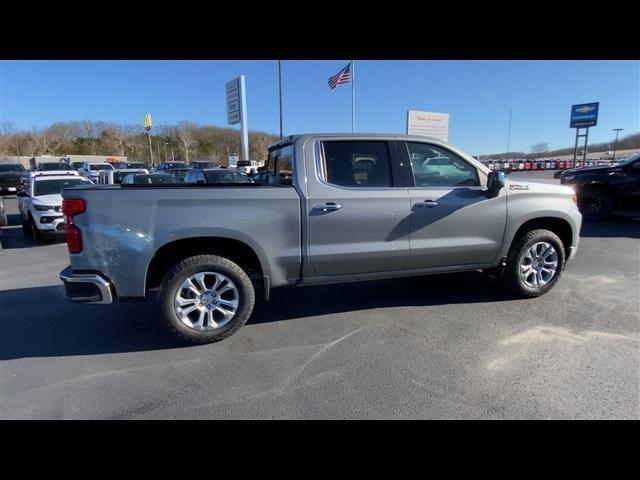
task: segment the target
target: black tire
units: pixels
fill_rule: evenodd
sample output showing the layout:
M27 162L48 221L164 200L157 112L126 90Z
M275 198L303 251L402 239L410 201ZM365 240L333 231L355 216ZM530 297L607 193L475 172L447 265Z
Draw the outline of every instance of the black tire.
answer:
M607 193L601 190L588 190L579 194L578 201L578 207L584 219L596 221L605 219L610 215L613 209L613 200Z
M42 235L35 224L35 223L32 217L29 217L29 226L31 234L31 237L34 244L41 244L43 241L43 237Z
M566 261L565 250L562 242L556 234L546 229L537 229L526 232L514 241L509 252L502 280L503 286L508 290L523 298L532 298L540 296L552 289L559 279ZM557 253L558 261L556 272L550 281L544 285L539 287L531 287L525 283L520 274L520 266L524 256L529 248L539 242L546 242L552 245L555 249Z
M31 234L31 229L29 221L25 220L21 218L22 229L25 236L30 237L31 237L32 233Z
M163 277L157 297L158 307L161 322L171 335L183 342L193 344L202 344L220 341L230 336L245 324L252 312L255 301L255 292L253 284L243 269L235 263L226 258L213 255L196 255L182 260L169 269ZM199 331L191 328L180 321L174 309L174 297L178 288L188 277L202 271L218 272L226 276L234 282L238 290L239 298L238 308L235 315L229 322L218 329L207 331Z

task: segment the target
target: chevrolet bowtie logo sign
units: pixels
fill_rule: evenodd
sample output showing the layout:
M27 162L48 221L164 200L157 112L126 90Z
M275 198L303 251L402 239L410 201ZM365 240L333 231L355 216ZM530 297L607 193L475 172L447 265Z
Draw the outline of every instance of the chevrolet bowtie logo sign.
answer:
M597 125L597 121L599 106L599 102L595 102L593 103L572 105L571 111L570 126L572 128L585 128Z
M577 113L587 113L592 111L595 110L595 107L591 106L583 106L577 109L576 110Z

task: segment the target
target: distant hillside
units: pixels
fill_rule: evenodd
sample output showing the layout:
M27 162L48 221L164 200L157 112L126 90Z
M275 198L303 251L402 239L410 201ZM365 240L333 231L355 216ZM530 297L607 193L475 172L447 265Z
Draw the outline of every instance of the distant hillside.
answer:
M126 156L132 160L150 162L149 140L147 134L140 126L94 121L75 121L71 122L58 122L46 128L18 131L11 122L3 122L0 126L0 155L14 156L65 155L111 155ZM225 163L228 153L240 153L240 133L237 129L195 124L190 122L181 122L176 125L156 125L151 131L151 143L155 163L168 159L188 161L204 159ZM252 131L249 135L249 159L262 160L266 159L268 145L278 140L278 135Z
M508 152L480 156L484 159L517 158L550 158L557 156L573 154L574 146L564 148L540 153ZM616 150L621 150L640 149L640 133L637 133L625 136L618 139ZM612 149L615 139L610 140L612 141L594 144L588 144L588 152L606 152ZM580 152L582 149L580 143L577 148Z

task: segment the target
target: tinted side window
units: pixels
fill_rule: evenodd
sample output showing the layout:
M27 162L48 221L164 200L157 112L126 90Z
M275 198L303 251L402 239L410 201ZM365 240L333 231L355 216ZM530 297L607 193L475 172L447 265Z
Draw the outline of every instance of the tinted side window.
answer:
M448 150L437 146L424 143L407 142L407 146L411 163L412 170L416 186L426 187L431 186L437 187L476 186L480 185L477 169L463 159Z
M268 183L280 185L292 185L293 161L294 148L292 144L279 149L271 151L268 158L267 165Z
M340 186L351 187L392 187L391 165L388 142L384 141L323 141L325 180L329 183Z

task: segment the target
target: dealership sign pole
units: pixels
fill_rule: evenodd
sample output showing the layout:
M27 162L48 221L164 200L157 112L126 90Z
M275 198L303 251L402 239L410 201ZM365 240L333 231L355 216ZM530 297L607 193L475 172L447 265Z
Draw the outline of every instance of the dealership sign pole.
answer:
M226 83L227 120L229 125L241 124L241 160L249 160L249 153L248 138L246 97L245 93L246 89L245 76L242 75Z
M154 164L152 146L150 132L152 125L151 117L150 113L146 113L144 119L144 127L148 134L149 145L150 151L150 157L151 165L153 166Z
M584 143L582 165L585 165L586 161L588 137L589 127L597 125L597 120L599 108L599 102L591 102L593 103L571 105L570 128L576 128L576 134L573 161L574 168L576 166L578 143L579 137L584 137ZM584 128L586 133L580 135L580 130Z

